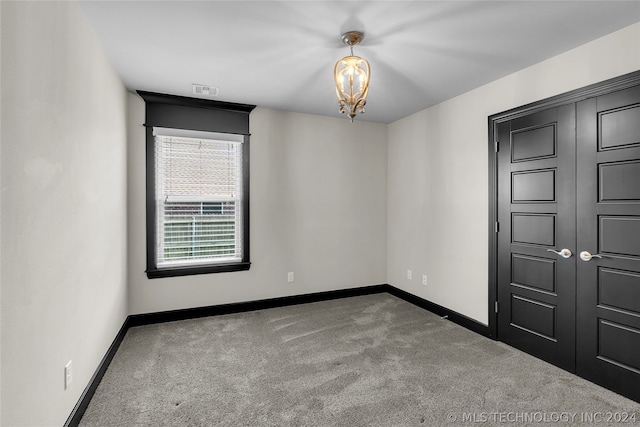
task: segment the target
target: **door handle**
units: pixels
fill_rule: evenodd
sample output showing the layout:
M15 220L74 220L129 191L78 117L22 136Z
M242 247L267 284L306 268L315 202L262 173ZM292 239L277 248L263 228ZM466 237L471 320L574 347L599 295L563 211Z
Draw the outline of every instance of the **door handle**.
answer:
M553 250L555 249L547 249L548 252L552 252L566 259L571 257L572 256L572 252L568 249L566 248L564 248L559 251Z
M593 258L601 258L603 257L599 254L593 254L593 255L587 251L583 251L580 253L580 257L583 261L587 262L591 260Z

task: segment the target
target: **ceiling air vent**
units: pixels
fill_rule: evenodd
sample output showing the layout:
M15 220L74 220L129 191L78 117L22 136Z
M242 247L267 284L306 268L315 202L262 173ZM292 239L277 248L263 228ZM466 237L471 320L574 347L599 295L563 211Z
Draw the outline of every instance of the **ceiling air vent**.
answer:
M218 96L219 90L219 88L215 87L197 84L192 85L193 89L193 93L197 95L212 96Z

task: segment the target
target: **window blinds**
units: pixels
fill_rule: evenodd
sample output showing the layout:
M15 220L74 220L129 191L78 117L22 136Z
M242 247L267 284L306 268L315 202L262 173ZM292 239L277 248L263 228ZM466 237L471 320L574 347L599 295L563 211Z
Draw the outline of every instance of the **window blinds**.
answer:
M157 267L234 262L240 261L242 257L242 163L243 137L239 135L160 128L154 128L155 147L157 254Z

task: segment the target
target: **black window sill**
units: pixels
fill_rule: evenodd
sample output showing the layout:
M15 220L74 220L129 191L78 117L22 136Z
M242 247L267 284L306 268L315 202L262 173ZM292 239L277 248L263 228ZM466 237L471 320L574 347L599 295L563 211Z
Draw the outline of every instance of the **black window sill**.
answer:
M149 279L194 275L218 273L228 272L243 271L249 270L251 263L249 262L237 262L237 263L195 266L178 267L157 269L147 269L146 274Z

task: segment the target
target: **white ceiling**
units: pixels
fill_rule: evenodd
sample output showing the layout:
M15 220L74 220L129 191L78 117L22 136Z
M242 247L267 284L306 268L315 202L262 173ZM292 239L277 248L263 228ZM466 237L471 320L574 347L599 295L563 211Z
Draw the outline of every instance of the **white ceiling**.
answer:
M335 62L350 51L339 39L344 31L357 30L365 32L365 40L353 52L371 63L371 81L366 112L355 119L389 123L636 22L640 21L640 0L626 1L258 1L81 1L80 5L95 30L109 57L128 89L192 96L192 83L211 85L219 88L218 100L252 104L263 107L339 117L332 75Z

